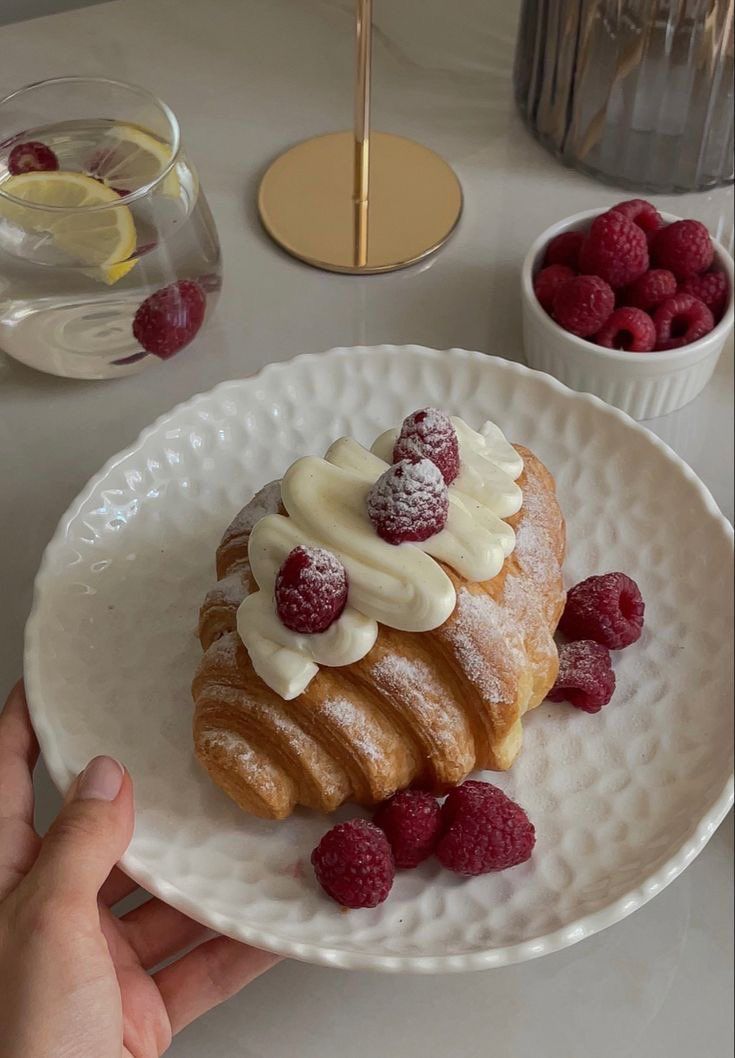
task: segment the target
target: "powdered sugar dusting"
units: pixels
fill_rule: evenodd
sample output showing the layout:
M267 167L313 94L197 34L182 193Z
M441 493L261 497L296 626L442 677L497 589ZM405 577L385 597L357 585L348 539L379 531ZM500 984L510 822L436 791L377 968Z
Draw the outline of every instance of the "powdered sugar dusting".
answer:
M232 668L236 666L237 653L240 647L240 640L238 634L231 632L221 636L212 643L208 648L205 656L213 661L217 664L227 668Z
M460 462L459 445L456 429L448 415L436 408L430 407L415 412L404 420L393 450L393 462L396 463L404 459L416 461L426 458L432 461L440 470L447 485L451 484L458 475Z
M248 782L254 781L250 776L257 775L257 788L266 793L272 793L278 789L274 776L264 764L263 756L256 752L244 737L231 730L211 727L200 730L198 734L198 744L201 751L213 750L221 752L237 769Z
M304 555L307 561L300 565L299 572L299 581L304 587L314 591L322 591L332 589L336 583L339 587L344 583L345 577L344 567L334 554L324 548L301 546L293 550Z
M226 533L226 537L233 537L248 534L257 522L267 515L278 512L281 505L281 492L280 481L273 481L262 488L253 498L236 516L230 524Z
M228 729L211 727L201 730L198 734L198 740L201 747L205 749L219 749L240 763L253 763L256 755L248 742L240 735Z
M281 621L289 630L304 634L317 634L325 631L341 614L347 601L348 587L346 569L333 553L323 548L299 546L291 551L278 572L275 587L276 610Z
M439 532L446 523L449 508L448 491L440 470L429 459L423 458L416 462L404 459L382 474L368 492L367 499L368 514L379 536L393 544L409 541L422 541Z
M243 578L243 570L241 569L222 578L210 592L207 600L210 605L219 605L228 607L237 608L248 593Z
M485 702L495 703L514 701L518 674L526 663L526 655L517 624L513 617L487 594L475 594L462 587L458 593L455 613L444 631L456 654L465 675L474 686Z
M384 754L384 738L367 711L345 698L326 699L320 706L320 715L336 727L343 730L347 741L357 752L360 757L379 764Z
M441 696L441 689L436 679L434 669L423 660L395 654L385 654L374 663L371 671L378 682L395 693L402 694L407 687L416 693L415 697L419 705L423 703L426 693L435 697ZM412 701L412 708L416 707Z
M510 618L522 632L526 651L532 653L535 658L553 655L555 650L552 633L543 613L544 597L538 593L526 579L515 576L509 576L504 583L503 604Z
M515 557L523 571L530 579L536 588L544 589L558 570L555 541L546 524L548 503L546 496L542 494L535 482L527 484L523 491L523 505L519 523L516 529Z

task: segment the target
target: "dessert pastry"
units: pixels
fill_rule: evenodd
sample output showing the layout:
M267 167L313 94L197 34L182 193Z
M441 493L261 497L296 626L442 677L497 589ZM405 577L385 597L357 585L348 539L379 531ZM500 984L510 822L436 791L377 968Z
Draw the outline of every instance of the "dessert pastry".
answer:
M559 663L553 636L565 603L561 571L566 538L551 474L529 450L511 446L492 422L476 433L461 420L427 408L406 420L401 430L383 434L369 451L347 437L334 442L324 458L305 457L256 495L227 528L217 552L217 582L200 609L199 636L205 652L193 682L195 750L213 780L246 811L272 820L287 817L298 804L328 813L347 800L370 806L413 784L439 793L459 783L475 768L509 769L521 746L523 713L539 704L554 683Z

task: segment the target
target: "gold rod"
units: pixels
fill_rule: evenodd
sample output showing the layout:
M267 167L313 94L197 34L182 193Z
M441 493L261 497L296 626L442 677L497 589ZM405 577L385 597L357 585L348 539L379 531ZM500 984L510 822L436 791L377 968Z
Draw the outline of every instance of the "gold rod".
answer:
M370 143L371 52L372 48L372 0L357 0L356 25L356 70L355 93L354 152L355 266L364 267L367 263L368 211L369 195Z

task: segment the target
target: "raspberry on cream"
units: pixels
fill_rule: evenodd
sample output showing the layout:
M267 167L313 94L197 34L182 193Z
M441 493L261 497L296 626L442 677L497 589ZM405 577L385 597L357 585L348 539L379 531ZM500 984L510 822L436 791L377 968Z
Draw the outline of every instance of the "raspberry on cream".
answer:
M446 524L449 508L448 490L441 471L430 459L422 458L415 462L409 459L402 459L387 469L372 486L366 497L368 514L377 534L384 540L395 545L406 542L422 542L442 531Z
M348 588L346 572L341 563L329 552L323 549L299 546L291 551L279 570L275 585L275 600L278 617L287 629L302 634L315 634L325 632L343 612L347 600Z
M375 442L376 455L347 437L332 444L324 459L304 457L291 466L281 482L282 501L289 517L270 513L255 525L249 539L249 561L259 589L244 600L238 610L237 627L257 674L286 701L302 694L321 665L338 666L351 664L368 653L377 639L378 622L403 631L428 631L443 624L455 608L456 597L453 583L439 563L447 564L468 580L481 581L496 577L515 545L515 533L503 519L521 508L521 491L515 481L523 469L522 459L493 424L487 424L479 434L455 417L453 422L459 442L460 473L448 490L448 508L445 527L424 540L396 545L380 538L368 515L367 497L375 483L390 467L379 455L391 458L398 431L390 431ZM277 617L273 595L279 570L291 552L298 547L326 549L343 565L350 588L343 613L323 632L312 634L291 631Z
M456 430L449 416L437 409L429 407L416 411L404 420L394 446L392 462L397 463L405 459L417 461L425 458L434 463L441 472L446 484L450 485L458 475L460 462L458 440Z

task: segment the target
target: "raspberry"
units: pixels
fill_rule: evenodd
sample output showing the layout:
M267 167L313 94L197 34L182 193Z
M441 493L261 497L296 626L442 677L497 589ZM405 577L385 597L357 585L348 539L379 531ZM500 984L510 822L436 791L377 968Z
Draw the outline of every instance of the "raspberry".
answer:
M555 265L563 265L577 271L579 267L579 254L584 238L584 233L577 231L568 231L561 233L553 238L547 246L544 258L544 267Z
M559 650L559 670L554 686L547 696L548 700L554 702L567 701L577 708L589 713L596 713L611 700L615 687L615 675L612 668L609 650L604 646L592 640L581 640L562 645Z
M533 287L537 298L543 308L551 314L556 293L565 282L576 275L572 268L562 264L552 264L543 268L534 276Z
M670 270L678 279L683 280L694 274L706 271L713 262L714 250L709 233L704 224L694 220L681 220L666 226L657 234L652 244L653 257L657 267Z
M643 230L621 213L612 210L599 216L593 221L580 251L580 268L582 272L599 276L615 288L629 284L647 271L649 264L648 244Z
M728 300L729 288L728 278L724 272L718 271L714 271L688 278L681 283L680 292L690 294L702 301L711 311L715 320L719 319L724 312Z
M400 868L414 868L429 856L433 851L438 837L441 811L436 799L429 793L418 790L405 790L396 794L378 808L373 820L385 833L392 848L396 866Z
M648 311L654 308L665 299L674 295L677 290L677 282L673 273L665 269L652 269L645 273L622 291L622 304Z
M169 358L186 346L196 336L204 319L206 304L205 296L199 284L190 280L181 280L157 291L148 297L137 310L133 322L133 335L146 351L163 359Z
M428 459L439 468L447 485L451 484L458 475L460 462L458 438L454 427L448 415L437 409L429 407L414 412L403 421L399 435L394 446L393 463L406 459L416 462L421 459Z
M628 576L619 571L590 577L579 583L569 591L564 612L559 625L560 630L569 640L593 640L613 650L621 649L637 641L642 631L645 606L637 584Z
M560 287L555 296L553 307L553 317L561 327L580 337L586 337L598 332L614 310L615 297L612 288L602 279L593 275L582 275L570 279Z
M342 613L346 604L348 592L347 572L336 556L324 549L298 546L289 553L278 572L275 585L275 600L278 616L286 628L301 634L316 634L325 631Z
M55 171L59 169L58 159L53 150L43 143L38 141L29 141L16 145L11 151L8 158L8 170L11 175L18 175L24 173L36 171Z
M661 229L665 223L660 214L651 203L642 199L633 199L619 203L612 207L613 211L620 213L643 230L647 234L655 232Z
M679 293L664 301L655 311L653 318L656 331L656 350L666 350L678 348L698 340L711 331L714 326L714 318L710 310L702 301L688 293Z
M453 823L456 818L466 812L471 812L499 799L506 797L499 788L489 783L478 780L466 780L465 782L449 791L442 807L442 831L444 831Z
M649 352L655 347L656 331L650 316L639 308L622 307L615 310L599 332L595 335L594 340L598 345L606 348L636 352Z
M436 849L436 855L443 866L462 875L471 876L505 869L529 860L535 844L535 830L524 810L496 787L486 783L472 782L465 784L450 792L442 809L442 834Z
M312 853L311 860L317 880L330 897L345 907L356 908L375 907L386 899L391 889L395 874L395 866L389 842L381 829L366 819L355 819L335 826L325 834Z
M373 485L367 495L367 508L368 514L379 536L390 544L399 544L406 541L422 542L445 528L448 513L448 489L440 471L431 460L424 458L416 462L404 459L390 467Z

